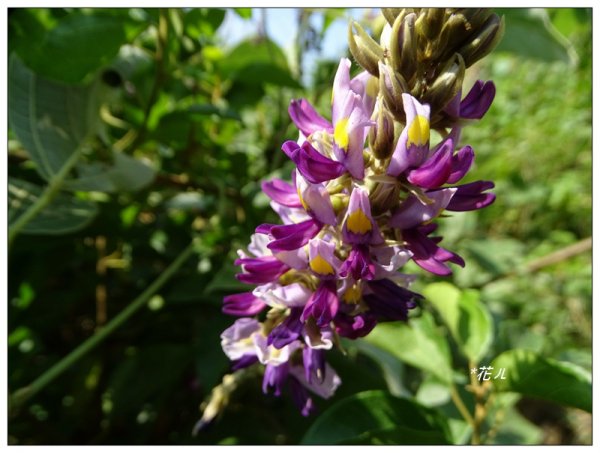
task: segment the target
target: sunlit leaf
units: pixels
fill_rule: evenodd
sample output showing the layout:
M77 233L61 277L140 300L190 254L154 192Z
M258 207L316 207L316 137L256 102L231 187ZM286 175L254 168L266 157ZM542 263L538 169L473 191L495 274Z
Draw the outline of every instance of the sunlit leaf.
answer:
M424 312L419 319L412 319L407 323L400 322L379 324L364 340L392 354L401 360L413 366L430 372L446 383L452 382L452 371L450 351L446 339L435 324L430 314Z
M476 363L485 356L492 342L493 336L493 325L491 317L487 309L479 300L479 292L474 290L461 291L450 283L439 282L428 285L423 292L428 301L435 307L448 327L460 350L472 361Z
M592 390L590 373L578 366L570 363L546 359L532 352L524 350L511 350L503 353L491 363L496 371L504 367L506 379L492 379L495 388L499 391L517 392L529 396L547 400L562 404L579 408L591 412L592 408Z

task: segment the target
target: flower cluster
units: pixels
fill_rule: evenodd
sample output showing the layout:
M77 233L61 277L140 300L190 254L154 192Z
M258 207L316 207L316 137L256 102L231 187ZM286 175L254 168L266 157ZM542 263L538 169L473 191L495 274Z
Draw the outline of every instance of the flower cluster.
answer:
M469 146L458 147L460 132L468 120L482 118L494 98L494 84L478 81L463 99L459 89L442 106L417 98L398 79L398 70L412 75L422 70L417 57L412 65L391 61L400 38L419 49L424 48L418 37L431 40L432 33L419 36L417 24L434 15L431 11L400 12L382 34L383 49L376 74L366 70L351 78L351 61L343 57L333 81L330 121L319 114L305 99L291 101L288 113L300 132L298 141L285 141L281 150L296 164L290 183L276 178L261 185L283 223L258 225L246 251L238 250L239 280L256 287L251 291L225 297L223 312L239 317L222 335L222 348L237 370L258 362L265 366L263 392L273 389L277 396L287 387L304 416L314 409L311 393L328 399L342 381L326 362L325 355L343 337L352 339L366 335L381 321L407 321L410 310L417 306L423 297L407 288L415 278L400 271L408 260L436 275L451 274L450 262L464 267L463 258L439 245L442 238L434 236L436 220L442 213L480 209L494 202L493 183L485 180L458 185L474 163L474 150ZM433 110L436 116L437 143L431 133Z

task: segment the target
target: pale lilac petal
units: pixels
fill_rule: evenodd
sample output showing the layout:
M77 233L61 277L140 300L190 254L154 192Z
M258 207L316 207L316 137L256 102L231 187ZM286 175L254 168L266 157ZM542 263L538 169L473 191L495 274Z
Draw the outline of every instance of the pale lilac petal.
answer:
M343 117L343 106L346 96L350 90L350 71L351 63L348 58L341 58L334 80L332 95L332 121L334 126L340 118Z
M307 381L304 370L302 366L290 366L290 374L294 376L302 385L317 395L325 399L331 398L341 383L341 380L333 368L329 364L325 364L325 379L321 383L315 380L311 384Z
M259 298L253 295L253 293L240 293L226 296L223 301L224 303L222 311L226 314L236 316L254 316L261 312L267 305Z
M299 208L302 206L295 187L291 184L277 178L275 178L270 181L264 182L261 185L263 192L274 201L282 205L290 207Z
M288 110L291 119L298 128L306 137L319 130L329 130L332 128L331 123L318 114L310 103L305 99L291 100Z
M300 283L291 283L293 284L283 286L276 283L268 283L256 287L252 293L255 297L259 298L272 307L276 307L280 308L287 307L303 307L311 296L313 292L305 286Z
M309 264L311 269L322 278L334 278L341 267L342 263L335 255L335 244L331 242L327 242L321 239L315 238L309 241L308 246Z
M253 341L246 341L251 338L255 333L260 331L261 327L259 322L255 319L251 318L240 318L234 322L234 324L225 330L221 335L221 345L225 354L232 360L236 360L240 359L245 355L256 355L256 351Z
M456 188L447 188L425 193L427 197L432 200L432 203L427 205L422 204L415 196L411 196L406 200L402 204L393 214L388 224L394 228L407 229L417 226L438 216L442 210L446 208L453 196L456 192Z

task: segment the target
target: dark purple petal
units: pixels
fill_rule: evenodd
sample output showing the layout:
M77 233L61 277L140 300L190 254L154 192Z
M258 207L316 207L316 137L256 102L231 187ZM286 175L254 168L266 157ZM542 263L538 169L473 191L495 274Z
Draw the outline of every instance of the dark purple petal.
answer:
M479 79L474 85L465 98L460 102L460 117L468 119L481 119L485 114L491 105L495 96L495 87L492 81L488 81L484 83Z
M368 245L355 245L341 267L339 275L344 278L350 274L354 280L364 279L367 280L371 280L374 278L375 270L375 265L370 257Z
M495 199L495 194L491 193L482 193L485 191L494 188L494 183L490 181L477 181L475 182L456 187L457 191L456 192L448 204L446 209L450 211L458 211L458 212L475 210L483 208L493 203Z
M416 228L402 231L402 236L407 243L407 247L413 254L412 258L416 264L428 271L437 275L450 275L453 271L445 264L446 260L464 267L464 260L458 255L437 246L437 242L439 242L440 238L430 238L426 236L437 227L428 225L427 228Z
M267 394L269 387L273 387L275 390L274 394L277 396L281 396L281 391L288 377L289 371L289 367L287 362L284 363L277 366L270 364L266 364L263 380L263 386L262 384L263 393Z
M408 179L411 183L423 188L432 189L437 188L447 182L452 170L452 162L453 144L452 140L447 139L439 149L426 161L418 168L408 172Z
M275 256L263 256L265 257L253 258L241 258L236 260L234 264L242 267L243 273L236 274L236 278L243 283L254 284L260 284L272 282L290 269L286 264L280 261Z
M302 175L311 183L316 184L334 179L345 173L345 168L342 164L331 159L323 155L319 152L306 140L300 147L295 141L288 141L283 144L282 149L295 164Z
M242 293L230 295L224 298L224 305L222 310L225 314L242 317L249 316L253 316L261 312L267 305L260 299L254 296L250 291L246 293Z
M311 297L304 308L304 309L300 319L304 323L309 317L313 317L316 322L317 326L322 327L326 326L336 315L339 305L339 301L336 292L335 282L328 280L326 281L322 281L316 291Z
M300 208L302 205L296 189L294 186L280 179L276 178L270 181L264 182L261 185L263 192L274 201L282 205L295 208Z
M289 316L280 324L273 329L268 336L267 341L267 345L273 345L276 349L281 349L285 346L291 343L300 337L302 331L303 325L300 321L301 309L292 309Z
M399 286L387 278L382 280L372 281L368 283L369 288L374 292L362 296L370 309L370 312L374 314L381 320L401 320L406 321L408 318L408 310L417 306L417 300L424 298L421 295Z
M288 110L291 119L301 132L307 137L314 132L321 130L331 130L331 123L319 115L312 106L306 99L291 100Z
M375 315L368 312L362 313L352 316L344 313L338 312L334 321L336 331L340 336L352 339L363 337L370 333L376 325L377 321Z
M258 357L255 355L253 355L248 354L241 357L241 358L237 360L232 362L232 370L234 371L248 367L252 365L257 362L258 362Z
M457 154L452 157L452 171L446 182L449 184L453 184L459 181L464 177L471 167L474 160L474 152L471 146L465 146L459 150Z
M305 377L308 383L312 383L314 378L317 383L323 383L326 371L325 360L325 351L322 349L314 349L306 346L303 350L303 362L305 373Z
M308 390L294 377L290 375L289 383L290 391L292 399L304 417L311 415L316 409L312 399L309 395Z
M274 252L295 250L307 244L309 240L315 236L321 229L323 225L312 219L310 219L300 223L287 225L277 225L271 226L269 233L273 236L275 240L269 243L267 247Z

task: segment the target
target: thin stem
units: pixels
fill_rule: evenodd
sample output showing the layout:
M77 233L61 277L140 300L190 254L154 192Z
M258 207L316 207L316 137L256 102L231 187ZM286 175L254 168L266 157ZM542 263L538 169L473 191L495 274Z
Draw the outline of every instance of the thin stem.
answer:
M9 225L8 238L9 248L10 245L25 226L41 211L52 201L59 192L66 177L78 161L81 155L81 147L78 147L55 175L51 179L41 196L16 220L13 224Z
M121 326L151 298L176 272L193 253L194 249L194 241L192 241L159 276L150 286L124 309L104 327L86 340L69 354L37 378L31 384L16 391L11 395L10 402L17 408L59 376L71 366L98 345L117 329Z
M455 385L453 384L450 389L450 394L453 401L456 407L463 417L468 424L474 427L475 423L474 420L459 394L457 389Z

